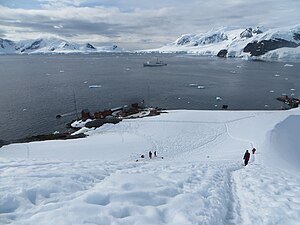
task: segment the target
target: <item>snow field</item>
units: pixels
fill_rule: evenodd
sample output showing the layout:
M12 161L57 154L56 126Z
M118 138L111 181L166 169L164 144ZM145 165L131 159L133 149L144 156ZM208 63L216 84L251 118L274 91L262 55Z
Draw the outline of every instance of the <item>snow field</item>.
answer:
M289 173L288 172L256 164L245 168L245 169L234 172L233 176L236 183L237 191L242 207L241 212L244 219L244 224L293 224L295 225L300 224L300 186L299 188L300 177Z
M123 224L155 224L162 225L173 224L188 225L192 224L223 225L242 224L246 225L275 224L300 224L300 183L299 168L291 158L299 158L299 152L296 143L300 127L298 123L300 113L299 109L284 111L173 111L153 117L123 121L115 125L109 124L97 129L86 131L90 136L84 139L61 141L51 141L9 145L0 149L0 224L60 224L64 225L75 224ZM257 147L257 153L251 156L249 165L244 168L242 160L244 151L253 147ZM147 156L149 150L158 152L158 157L150 160ZM281 149L285 149L285 157L281 157ZM144 159L140 158L141 153L145 155Z
M6 163L17 165L10 168L0 180L6 185L1 188L1 192L10 192L1 197L1 212L0 221L5 224L12 222L16 224L36 224L37 220L41 224L84 224L88 223L95 224L196 224L198 220L205 224L226 224L227 207L223 206L228 204L229 182L228 173L226 169L206 164L177 162L176 165L158 159L153 161L137 162L100 163L96 161L82 161L78 163L48 162L33 162L7 161ZM27 168L19 175L21 168ZM2 168L8 166L4 164ZM19 174L18 178L14 174ZM70 168L64 170L61 168Z

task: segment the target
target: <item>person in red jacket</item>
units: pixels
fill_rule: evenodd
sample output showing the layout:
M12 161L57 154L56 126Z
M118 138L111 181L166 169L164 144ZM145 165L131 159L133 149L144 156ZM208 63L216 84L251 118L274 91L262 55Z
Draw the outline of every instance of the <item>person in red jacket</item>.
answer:
M250 158L250 154L248 150L246 150L246 151L243 158L244 160L245 167L247 165Z

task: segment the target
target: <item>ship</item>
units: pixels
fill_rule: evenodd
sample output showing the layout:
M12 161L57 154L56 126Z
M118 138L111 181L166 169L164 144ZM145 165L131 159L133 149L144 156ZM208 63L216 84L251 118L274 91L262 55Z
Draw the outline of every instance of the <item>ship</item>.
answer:
M157 59L156 62L147 61L146 63L143 63L143 66L146 67L154 67L167 66L167 64L162 61L159 61L157 57Z

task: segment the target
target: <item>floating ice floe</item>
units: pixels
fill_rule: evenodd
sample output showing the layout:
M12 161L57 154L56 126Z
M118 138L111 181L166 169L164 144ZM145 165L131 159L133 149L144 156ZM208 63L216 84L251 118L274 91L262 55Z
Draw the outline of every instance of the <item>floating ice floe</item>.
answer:
M292 93L291 92L291 96L294 96L296 94Z
M218 107L218 105L214 105L214 107Z
M194 86L198 86L198 84L192 83L190 84L189 85L189 86L194 87Z
M176 99L180 100L182 98L179 97Z
M47 77L48 76L52 75L50 73L46 73Z
M200 85L196 87L199 89L205 89L205 86L202 86Z
M269 107L269 105L265 104L265 107Z
M281 76L278 74L273 75L276 77L277 77Z
M280 94L283 96L284 96L288 95L285 93Z
M268 92L273 93L274 93L274 90L271 90Z
M126 71L129 71L130 69L131 68L126 68Z
M63 73L64 73L64 70L61 70L58 72Z
M292 91L295 91L295 89L293 88L289 89Z
M86 84L89 82L87 81L82 82L85 84Z
M25 108L21 111L27 111L27 109Z
M217 96L216 99L217 101L221 101L223 99L221 97Z
M240 68L243 66L238 65L235 67Z
M233 70L234 71L229 71L234 74L237 72Z
M90 85L89 88L101 88L103 86L99 85Z
M285 80L288 80L288 78L285 78Z
M285 64L284 67L293 67L295 65L289 64Z

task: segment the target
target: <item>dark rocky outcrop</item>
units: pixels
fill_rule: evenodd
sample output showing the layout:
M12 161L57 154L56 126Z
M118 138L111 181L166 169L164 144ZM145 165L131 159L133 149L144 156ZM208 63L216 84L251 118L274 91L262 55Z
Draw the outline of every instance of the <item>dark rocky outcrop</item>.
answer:
M223 41L228 40L228 36L223 32L218 32L216 33L211 34L204 36L186 35L181 36L176 42L176 45L186 45L195 46L204 45L222 42Z
M250 27L250 28L245 29L244 31L240 33L240 37L243 38L250 38L258 34L260 34L264 32L258 27L254 28L254 29Z
M16 50L20 50L21 53L22 51L22 53L26 51L27 50L35 50L39 48L41 43L43 40L44 39L39 39L35 41L34 41L31 45L27 47L23 45L21 46L16 46L15 48Z
M0 46L1 48L5 48L5 44L7 44L13 46L14 44L14 42L9 40L0 38Z
M97 49L92 45L89 43L87 43L86 46L86 48L91 49L95 49L93 50Z
M86 123L85 126L86 127L88 128L99 127L107 123L117 124L118 123L122 120L114 117L107 117L103 119L96 119L92 121Z
M294 40L299 41L300 41L300 33L294 33L293 36Z
M185 38L181 38L177 43L177 45L185 45L189 43L190 43L190 38L188 37L183 37Z
M20 139L10 141L8 144L17 143L26 143L39 141L52 140L66 140L82 138L86 137L86 135L82 133L81 134L73 135L66 133L61 133L57 134L46 134L33 136Z
M5 145L9 144L9 142L4 140L1 140L0 138L0 148Z
M253 36L252 31L253 33L252 28L248 28L244 30L244 31L240 33L240 37L243 38L249 38Z
M74 135L72 135L68 133L64 133L60 134L46 134L33 136L24 138L7 141L3 140L0 140L0 148L5 145L7 145L17 143L25 143L41 141L50 140L65 140L82 138L86 137L86 135L82 133Z
M30 46L25 49L26 50L34 50L39 48L40 44L43 40L44 39L41 39L34 41Z
M252 56L259 56L264 54L272 50L278 49L279 48L286 47L295 48L299 46L297 43L289 41L282 39L277 38L275 39L268 40L264 40L257 42L258 41L252 42L247 44L243 50L244 52L252 54L250 55Z
M206 37L202 39L200 43L198 44L206 45L204 44L209 44L221 42L225 40L228 40L228 36L225 33L221 32L222 33L217 33Z
M254 34L260 34L264 32L258 27L252 30L253 35Z
M223 58L227 57L227 53L228 53L227 49L223 49L219 51L217 55L219 57L225 57Z

